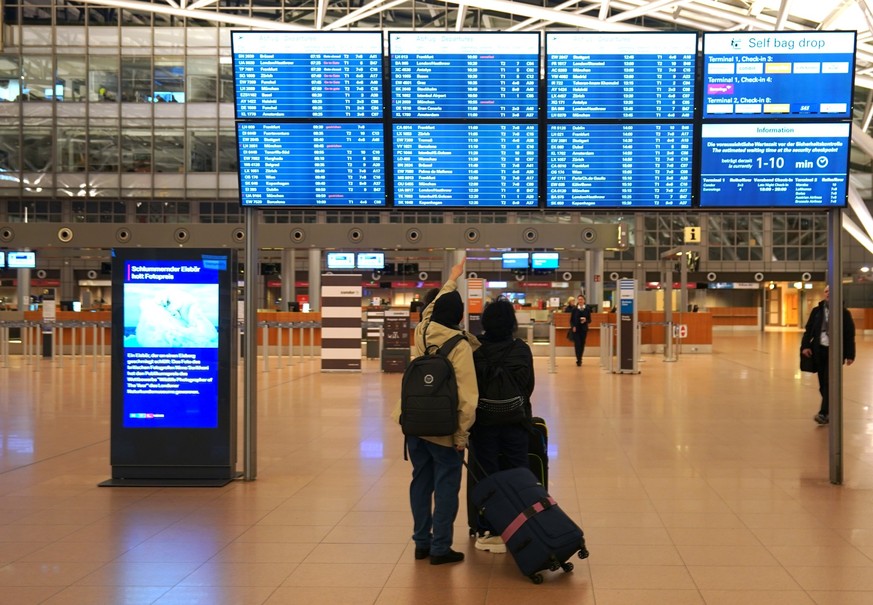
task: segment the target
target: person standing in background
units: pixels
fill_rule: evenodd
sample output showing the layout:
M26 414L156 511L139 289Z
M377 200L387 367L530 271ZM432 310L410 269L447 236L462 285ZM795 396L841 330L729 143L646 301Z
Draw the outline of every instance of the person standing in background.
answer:
M811 311L801 343L801 355L814 358L819 385L819 390L822 398L819 412L814 418L815 422L821 425L829 424L829 368L828 359L831 337L829 329L829 286L824 289L824 299ZM843 349L842 354L845 365L852 365L855 358L855 326L849 310L843 307Z
M576 360L576 365L581 366L589 327L591 320L591 309L587 306L585 296L580 294L577 298L577 305L571 310L570 327L574 341Z

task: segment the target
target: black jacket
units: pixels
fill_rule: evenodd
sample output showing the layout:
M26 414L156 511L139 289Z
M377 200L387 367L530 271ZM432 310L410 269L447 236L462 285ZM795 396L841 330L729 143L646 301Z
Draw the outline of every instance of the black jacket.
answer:
M583 331L587 331L591 322L591 308L586 304L581 308L577 307L572 310L570 321L570 328L575 327L577 332ZM585 323L581 322L581 318L585 317Z
M510 372L518 388L525 397L528 405L535 386L535 382L532 353L528 344L522 340L515 338L499 340L489 340L486 334L480 337L481 345L474 355L474 363L477 356L485 356L489 363L497 363L503 356L502 363L504 369Z
M801 350L806 349L815 349L820 346L820 338L824 316L824 308L827 302L821 301L810 313L800 345ZM855 327L854 322L848 309L843 308L843 360L854 360L856 351L855 342Z

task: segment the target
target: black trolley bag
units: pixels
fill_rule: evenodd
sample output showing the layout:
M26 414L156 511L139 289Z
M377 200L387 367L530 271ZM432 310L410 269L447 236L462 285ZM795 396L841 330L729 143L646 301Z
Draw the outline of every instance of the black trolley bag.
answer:
M548 433L545 421L542 417L533 417L528 428L530 436L529 441L528 459L530 468L544 488L548 489L548 455L547 451ZM475 537L478 532L479 522L478 524L479 511L472 499L472 489L477 483L476 478L469 468L480 468L476 461L474 448L468 448L468 454L469 458L467 476L467 488L466 493L468 524L470 537ZM479 475L485 475L480 469Z
M480 479L472 489L472 498L480 513L501 535L520 570L536 584L544 582L541 571L562 569L565 573L573 570L573 563L568 561L576 553L582 560L589 556L582 530L558 505L529 469L516 468L498 472Z

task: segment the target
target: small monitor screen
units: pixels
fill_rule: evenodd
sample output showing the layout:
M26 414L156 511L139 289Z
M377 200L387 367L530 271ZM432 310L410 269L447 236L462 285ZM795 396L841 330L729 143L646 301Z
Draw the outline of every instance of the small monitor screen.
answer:
M802 119L851 119L856 39L856 32L733 32L705 33L703 40L703 119L764 119L779 118Z
M362 252L357 254L357 262L356 264L358 269L368 269L372 270L375 269L379 270L384 269L385 263L385 257L384 252Z
M35 252L31 251L9 251L7 254L7 264L8 268L15 269L36 268Z
M525 252L510 252L502 254L502 268L507 270L520 269L526 269L530 267L529 253Z
M732 124L703 124L701 131L700 207L749 207L753 208L796 207L826 208L846 206L847 196L850 123L821 124L816 123Z
M327 265L328 269L337 270L355 270L355 253L347 252L327 252Z
M559 253L555 252L534 252L531 256L531 265L533 269L557 269L559 265Z
M6 265L6 255L5 251L0 251L0 268L4 268Z

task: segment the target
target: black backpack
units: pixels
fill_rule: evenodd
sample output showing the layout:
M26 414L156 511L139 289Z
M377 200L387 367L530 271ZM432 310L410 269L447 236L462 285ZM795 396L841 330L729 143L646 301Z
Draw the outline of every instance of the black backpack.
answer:
M468 340L464 334L458 334L449 339L440 347L433 345L427 346L425 341L425 353L411 361L404 372L401 389L401 411L400 422L404 436L443 436L454 435L458 428L457 414L459 402L457 382L453 365L448 358L450 351L462 340Z
M474 361L479 391L479 396L476 414L476 423L485 426L490 426L519 423L527 420L526 397L516 383L510 371L505 367L503 362L507 355L515 346L518 341L516 338L503 352L497 359L490 358L485 347L481 347L474 352Z

